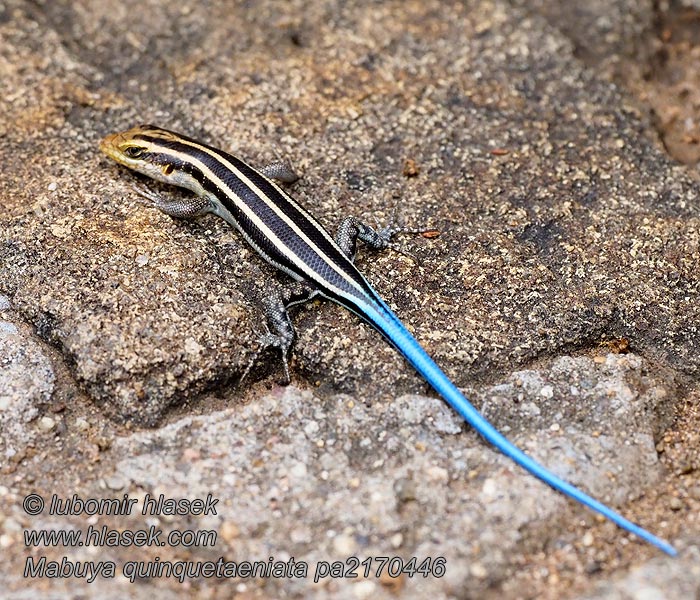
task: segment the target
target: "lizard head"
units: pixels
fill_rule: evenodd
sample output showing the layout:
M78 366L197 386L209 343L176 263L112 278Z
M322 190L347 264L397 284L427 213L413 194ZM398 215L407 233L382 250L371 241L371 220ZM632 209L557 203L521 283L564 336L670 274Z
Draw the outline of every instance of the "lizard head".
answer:
M102 139L99 146L101 152L118 163L157 180L178 185L178 171L176 162L168 151L179 138L176 134L153 125L140 125L125 131L111 134Z

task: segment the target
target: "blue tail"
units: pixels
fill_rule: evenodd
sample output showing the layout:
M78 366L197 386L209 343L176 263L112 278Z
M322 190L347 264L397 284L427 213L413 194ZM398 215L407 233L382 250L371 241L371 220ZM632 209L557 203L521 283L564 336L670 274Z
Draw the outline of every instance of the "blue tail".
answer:
M669 543L655 536L639 526L626 519L608 507L552 473L534 460L510 442L487 421L448 378L418 343L383 301L376 297L377 304L370 308L366 307L364 317L390 341L437 392L482 436L504 454L533 475L560 492L597 512L624 529L647 541L672 557L678 553Z

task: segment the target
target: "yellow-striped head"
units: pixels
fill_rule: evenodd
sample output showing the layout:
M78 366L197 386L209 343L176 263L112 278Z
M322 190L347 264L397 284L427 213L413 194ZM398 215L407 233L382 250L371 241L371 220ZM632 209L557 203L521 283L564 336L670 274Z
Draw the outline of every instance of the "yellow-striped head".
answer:
M172 177L176 166L168 152L168 145L181 139L177 134L153 125L139 125L128 130L108 135L100 143L99 148L106 156L127 167L157 180L178 185L183 184Z

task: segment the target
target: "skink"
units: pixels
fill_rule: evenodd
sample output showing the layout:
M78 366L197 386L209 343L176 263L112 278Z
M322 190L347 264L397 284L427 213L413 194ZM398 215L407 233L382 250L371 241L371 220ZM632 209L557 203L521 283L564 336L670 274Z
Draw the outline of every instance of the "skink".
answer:
M154 194L147 194L157 208L174 217L192 217L211 212L221 217L240 232L252 247L269 263L291 276L296 282L271 296L265 303L265 311L272 330L264 339L265 344L281 349L288 377L286 357L295 336L286 308L320 294L354 313L381 333L434 389L485 439L527 471L560 492L598 512L622 528L649 542L673 557L677 552L670 544L640 527L551 472L511 443L483 417L428 355L353 264L357 238L377 250L389 246L392 229L377 231L353 217L345 218L334 238L303 208L272 179L288 182L294 175L279 162L258 171L235 156L174 132L150 125L144 125L105 137L100 144L101 151L119 163L154 179L191 190L196 196L175 200L168 200Z

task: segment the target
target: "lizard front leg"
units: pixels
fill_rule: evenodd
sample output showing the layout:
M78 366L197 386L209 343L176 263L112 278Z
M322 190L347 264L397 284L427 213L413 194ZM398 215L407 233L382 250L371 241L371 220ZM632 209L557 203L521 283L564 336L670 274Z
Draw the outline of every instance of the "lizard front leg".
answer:
M176 218L191 218L203 215L211 211L213 207L209 199L202 196L188 196L173 199L164 197L147 188L139 186L132 186L137 194L150 201L148 205L156 208L167 215Z

